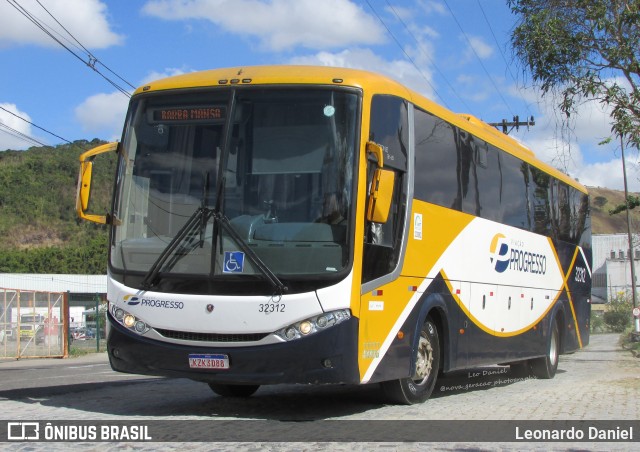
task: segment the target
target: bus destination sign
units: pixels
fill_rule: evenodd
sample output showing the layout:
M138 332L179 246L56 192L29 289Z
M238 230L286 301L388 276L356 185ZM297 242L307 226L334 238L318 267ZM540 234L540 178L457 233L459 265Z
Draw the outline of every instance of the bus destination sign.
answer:
M183 123L202 122L216 122L225 119L226 113L226 106L187 106L183 107L172 107L153 109L153 122L179 122Z

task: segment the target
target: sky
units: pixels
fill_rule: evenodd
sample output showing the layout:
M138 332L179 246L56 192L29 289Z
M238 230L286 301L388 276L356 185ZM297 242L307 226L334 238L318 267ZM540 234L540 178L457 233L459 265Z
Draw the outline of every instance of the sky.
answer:
M98 0L0 0L0 150L21 150L41 144L54 145L81 139L120 140L129 97L125 93L150 81L167 76L215 68L272 64L309 64L358 68L386 74L457 113L469 113L488 122L534 117L536 125L509 132L532 149L540 159L580 180L584 185L623 189L623 178L619 144L598 145L611 134L608 114L594 101L582 105L569 131L563 127L552 97L542 97L513 56L509 35L516 21L504 0ZM635 154L627 157L629 190L640 191L640 175ZM25 17L26 13L59 42Z

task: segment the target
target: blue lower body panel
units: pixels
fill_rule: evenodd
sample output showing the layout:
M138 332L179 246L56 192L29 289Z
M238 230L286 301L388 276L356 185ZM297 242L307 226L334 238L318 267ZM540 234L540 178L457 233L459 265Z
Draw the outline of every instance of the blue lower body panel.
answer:
M353 317L342 323L308 337L288 342L258 346L232 347L218 347L181 345L148 339L130 332L112 319L109 314L110 328L108 338L108 353L111 365L114 370L127 373L192 379L205 382L228 384L261 384L299 383L308 384L341 383L355 384L360 382L357 357L357 343L358 319ZM229 356L229 369L193 369L189 367L189 354L211 355L222 354Z

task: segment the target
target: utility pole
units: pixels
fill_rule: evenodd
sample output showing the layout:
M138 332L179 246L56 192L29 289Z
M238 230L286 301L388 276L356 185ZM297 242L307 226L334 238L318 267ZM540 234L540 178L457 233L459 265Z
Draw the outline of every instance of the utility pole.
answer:
M520 126L525 126L528 128L535 125L534 117L532 116L525 121L520 121L519 116L513 116L513 121L508 121L504 118L501 122L489 123L488 124L499 129L501 128L503 133L508 135L514 128L518 131Z
M635 259L633 246L631 229L630 210L628 196L628 192L624 146L624 141L622 137L620 137L622 163L623 169L623 174L624 192L626 208L626 215L629 252L632 289L632 297L633 307L637 309L638 305L636 290L635 269ZM640 320L636 317L634 319L635 333L640 333Z

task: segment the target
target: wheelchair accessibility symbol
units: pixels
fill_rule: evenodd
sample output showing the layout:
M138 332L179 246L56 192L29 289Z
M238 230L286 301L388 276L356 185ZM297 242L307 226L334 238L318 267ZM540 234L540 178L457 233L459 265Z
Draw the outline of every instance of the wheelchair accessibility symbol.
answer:
M244 264L244 253L239 251L231 252L225 251L224 256L224 260L223 273L242 273Z

